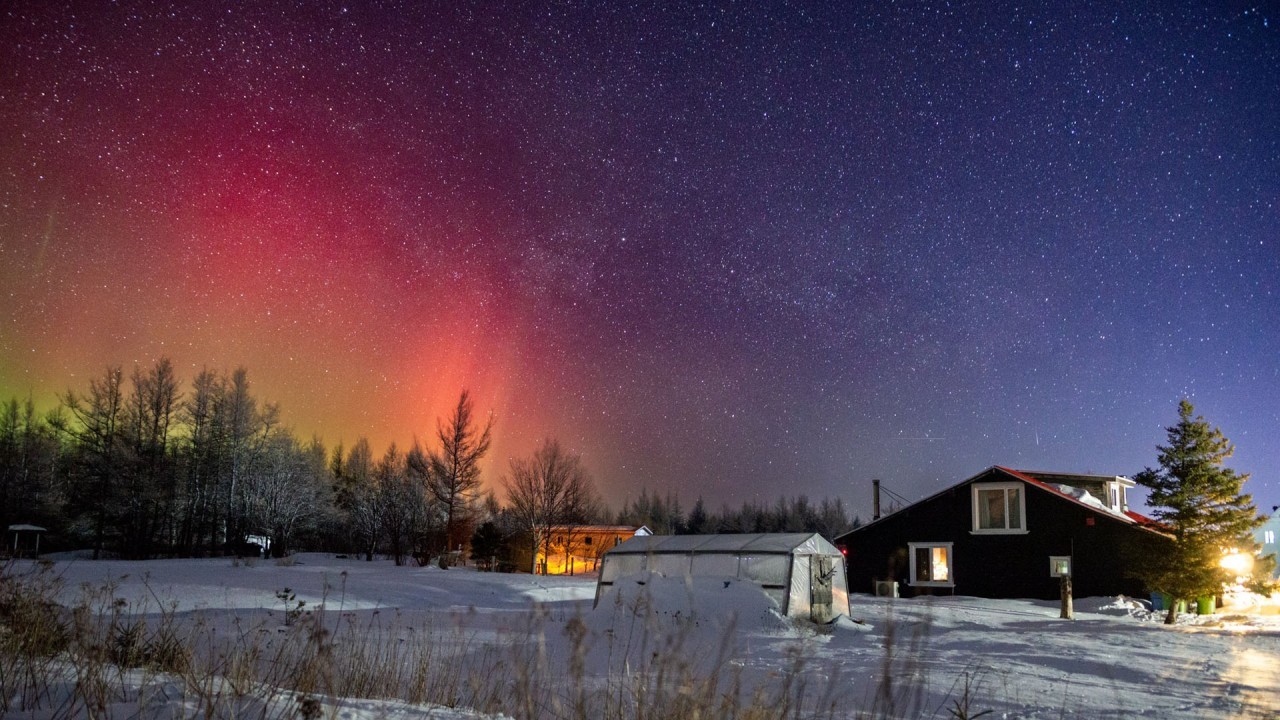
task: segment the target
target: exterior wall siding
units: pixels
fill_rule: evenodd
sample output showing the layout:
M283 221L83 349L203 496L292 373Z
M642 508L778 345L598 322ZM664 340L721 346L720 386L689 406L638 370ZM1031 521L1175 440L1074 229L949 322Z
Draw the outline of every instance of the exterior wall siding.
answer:
M1073 590L1075 596L1144 595L1143 585L1126 571L1165 540L1161 537L1102 511L1095 511L1033 484L1021 483L1025 497L1025 534L973 534L972 483L1016 481L1015 477L994 469L837 539L847 550L847 569L850 592L872 592L876 580L897 580L901 595L952 594L983 597L1057 599L1060 580L1050 575L1050 556L1072 556ZM909 543L952 543L951 568L955 587L913 587L910 583Z

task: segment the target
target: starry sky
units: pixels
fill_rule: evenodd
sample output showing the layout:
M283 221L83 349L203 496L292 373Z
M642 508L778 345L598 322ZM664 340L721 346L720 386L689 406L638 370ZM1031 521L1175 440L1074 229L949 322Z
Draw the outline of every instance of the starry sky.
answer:
M1238 445L1231 467L1246 473L1260 508L1280 503L1280 13L1246 3L1110 3L774 2L643 5L567 2L75 2L16 0L0 5L0 394L50 405L110 364L129 367L169 356L187 381L201 368L247 367L257 397L280 403L286 423L331 445L367 435L376 450L428 436L464 387L497 419L488 480L550 435L579 453L614 508L644 488L718 506L787 495L838 496L867 518L872 477L913 500L993 466L1130 475L1151 464L1183 396Z

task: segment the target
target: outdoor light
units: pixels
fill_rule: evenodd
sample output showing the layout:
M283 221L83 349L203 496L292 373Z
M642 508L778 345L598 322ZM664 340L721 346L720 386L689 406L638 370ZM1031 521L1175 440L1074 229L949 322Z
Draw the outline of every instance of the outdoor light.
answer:
M1248 575L1251 571L1253 566L1254 560L1250 554L1240 552L1236 550L1231 550L1224 555L1220 562L1220 566L1232 572L1238 576L1243 576Z

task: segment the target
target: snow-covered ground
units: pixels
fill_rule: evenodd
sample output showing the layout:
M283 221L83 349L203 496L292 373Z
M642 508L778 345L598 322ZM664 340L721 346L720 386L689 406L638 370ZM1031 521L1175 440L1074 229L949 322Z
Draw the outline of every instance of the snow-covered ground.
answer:
M1144 603L1119 598L1077 599L1075 620L1059 620L1056 602L949 597L899 600L852 595L850 618L823 629L785 621L751 587L723 581L694 584L652 577L627 583L593 610L594 578L530 576L410 567L304 553L290 566L261 560L249 566L226 559L154 561L59 561L52 570L62 579L61 603L74 606L86 589L112 584L111 596L150 613L163 608L212 627L254 627L281 633L289 610L324 608L326 622L449 640L469 658L501 658L513 648L534 648L550 664L562 663L571 682L602 687L657 656L669 655L692 674L721 673L749 688L800 679L806 686L797 695L836 709L835 717L881 716L950 718L969 685L969 715L989 709L995 718L1280 718L1280 615L1266 607L1184 618L1175 628L1162 625L1163 613L1150 613ZM476 713L369 699L325 700L325 713L346 718L399 717L474 718ZM194 707L177 705L145 713L153 717L193 714ZM509 716L524 717L521 708L502 708Z

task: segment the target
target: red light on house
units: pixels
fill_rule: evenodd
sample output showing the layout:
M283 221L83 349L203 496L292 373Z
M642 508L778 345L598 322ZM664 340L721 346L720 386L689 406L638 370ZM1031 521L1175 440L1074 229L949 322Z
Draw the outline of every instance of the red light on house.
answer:
M848 553L848 548L844 545L837 545L838 548L842 555L847 557Z
M1086 518L1085 523L1088 526L1094 526L1095 524L1095 518L1091 516Z

